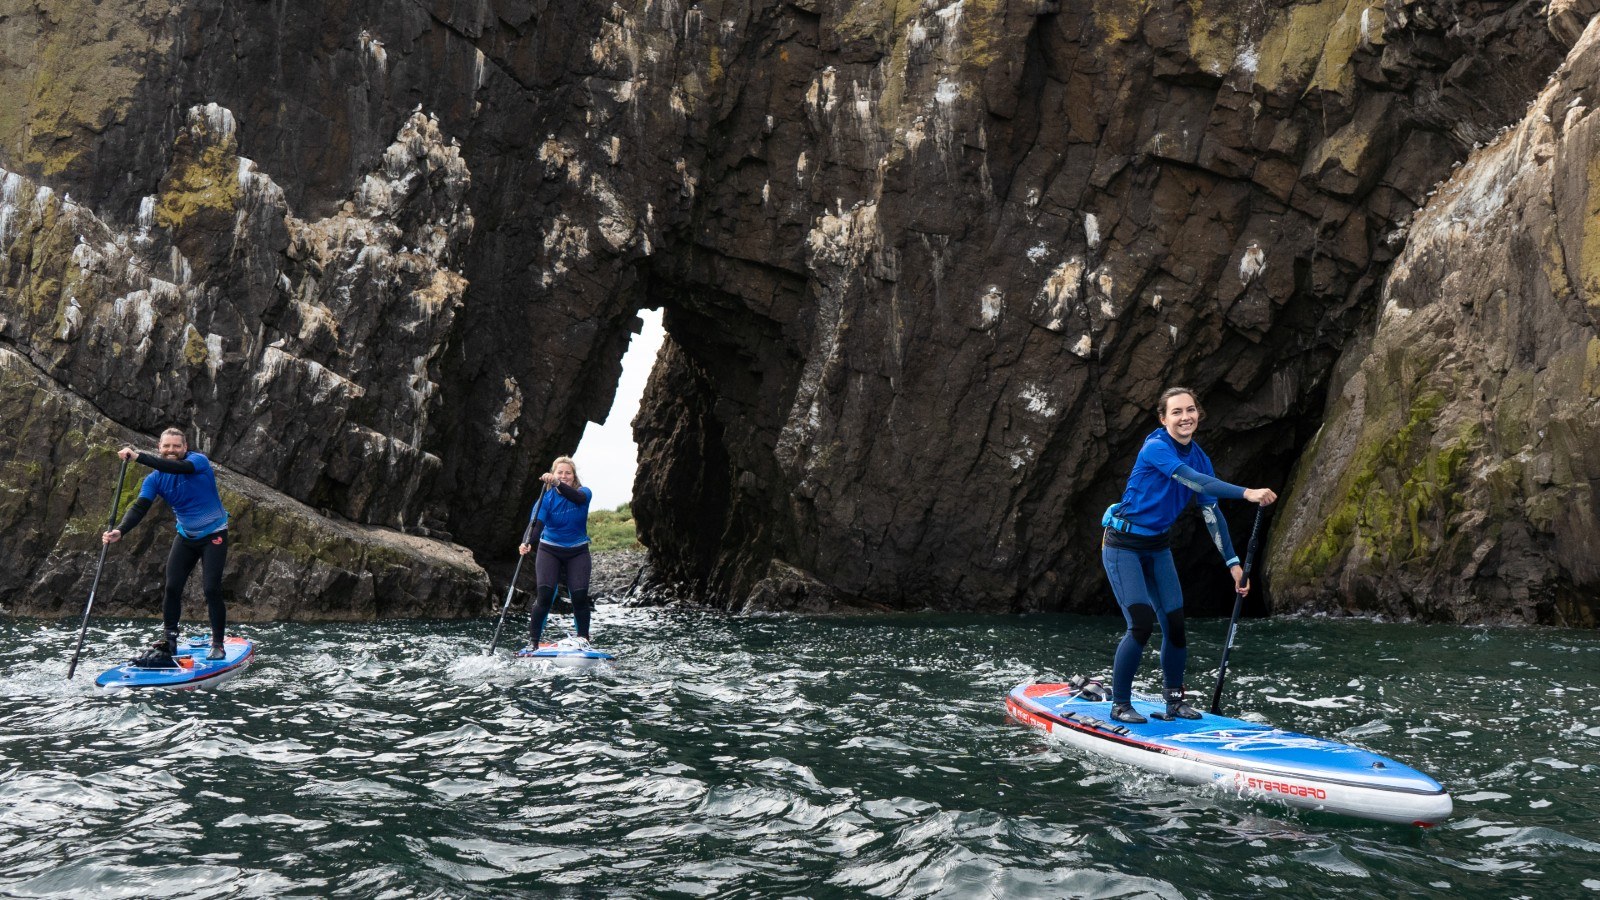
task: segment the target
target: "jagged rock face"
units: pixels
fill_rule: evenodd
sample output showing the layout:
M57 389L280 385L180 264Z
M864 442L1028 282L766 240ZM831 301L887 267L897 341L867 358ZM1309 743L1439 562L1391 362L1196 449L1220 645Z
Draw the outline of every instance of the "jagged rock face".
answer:
M481 614L489 580L465 550L384 529L337 523L255 481L219 468L219 488L231 516L230 531L234 538L223 585L232 621L363 619L383 617L456 617ZM0 593L8 613L72 615L84 608L117 485L116 447L137 439L136 433L111 423L88 403L65 392L19 354L0 345L0 447L4 488L0 495L0 533L6 534L6 565L0 568ZM171 515L155 512L110 551L94 602L96 614L159 616L167 549L172 541ZM130 465L120 498L124 507L135 495L146 470ZM203 609L198 575L189 584L188 610Z
M226 69L206 69L227 30L200 36L206 13L136 4L107 4L94 13L71 3L43 3L7 18L9 68L0 65L0 86L27 100L0 120L17 171L0 170L0 338L49 374L43 386L83 398L128 431L123 441L178 423L189 429L195 446L242 475L228 497L237 537L227 585L243 616L321 618L481 614L487 606L487 577L461 548L351 523L443 532L450 511L438 502L439 457L423 447L441 405L440 370L467 284L460 268L475 224L466 197L472 180L456 142L443 135L436 119L417 111L390 111L387 138L376 147L372 130L344 136L369 146L366 155L334 146L304 147L327 129L257 141L292 187L287 191L242 151L253 139L228 106L206 101L170 114L188 79L232 83L261 100L268 83L238 80L244 58L225 54ZM3 592L15 611L50 611L63 600L54 590L94 544L85 530L51 533L52 520L20 518L11 525L54 554L47 563L7 541L6 568L31 575ZM87 472L81 466L58 466L43 483L59 492ZM381 48L364 41L360 60L380 69ZM293 166L285 147L306 150L317 164ZM291 210L290 195L319 210L303 217ZM7 427L26 422L27 407L11 407ZM125 19L106 27L99 15Z
M193 425L201 449L282 491L343 518L484 543L513 532L535 460L574 443L586 418L605 416L635 307L578 296L568 303L537 296L551 277L528 260L550 210L534 196L545 167L532 163L543 102L565 111L566 97L544 97L541 88L571 70L564 38L546 28L511 48L533 11L513 3L488 20L387 2L290 11L262 5L80 3L61 0L10 13L0 86L28 101L0 116L0 161L9 176L1 336L117 420L146 433L173 422ZM476 183L460 141L469 140L490 176ZM492 217L479 229L470 194L476 191ZM511 52L503 67L489 61L489 52ZM462 308L471 277L477 305ZM596 324L598 306L615 307Z
M334 215L310 222L289 214L280 188L238 152L236 124L226 108L192 107L159 192L145 199L135 227L119 229L48 187L0 169L0 251L5 252L9 302L0 309L0 335L23 348L59 381L118 421L150 433L174 421L193 427L198 448L300 500L326 507L353 520L398 524L417 521L439 460L421 449L421 438L437 405L437 362L467 281L451 268L473 227L463 201L469 179L456 149L443 144L435 122L415 115L349 201Z
M609 408L622 349L641 305L665 305L669 340L636 426L642 449L635 510L662 577L716 603L820 609L836 601L988 609L1101 609L1106 595L1097 560L1098 510L1115 497L1166 383L1196 386L1211 413L1202 438L1227 478L1280 482L1315 425L1330 368L1368 306L1394 249L1385 240L1468 147L1514 119L1561 55L1535 3L1323 2L1256 5L1105 0L1092 4L957 2L492 2L457 6L359 2L309 9L43 0L15 17L0 86L31 102L0 117L0 164L82 202L15 211L40 220L7 240L3 337L120 422L142 430L193 418L214 456L296 498L358 521L448 531L482 554L508 552L532 493L531 475ZM132 324L118 300L148 291L153 325ZM78 233L94 259L71 261ZM147 195L150 246L139 244Z
M702 200L688 250L657 255L651 289L665 305L671 342L636 425L645 459L634 509L665 572L727 602L802 609L835 599L947 608L1102 609L1107 595L1098 564L1098 513L1118 494L1161 388L1179 382L1199 389L1210 414L1201 438L1231 480L1280 486L1311 429L1330 367L1368 304L1393 248L1385 241L1466 148L1515 118L1560 55L1531 3L1460 9L1435 4L1292 3L1246 10L1215 4L966 4L809 3L779 11L740 90L697 183ZM1217 581L1225 577L1204 540L1179 540ZM1234 530L1242 547L1249 513L1238 509Z
M1593 491L1600 473L1600 240L1600 118L1593 105L1600 96L1600 29L1592 23L1519 124L1461 166L1412 222L1406 248L1393 265L1371 337L1346 352L1322 429L1298 467L1288 526L1276 532L1271 557L1278 597L1301 607L1376 610L1398 616L1467 621L1503 620L1595 626L1600 585L1600 504Z

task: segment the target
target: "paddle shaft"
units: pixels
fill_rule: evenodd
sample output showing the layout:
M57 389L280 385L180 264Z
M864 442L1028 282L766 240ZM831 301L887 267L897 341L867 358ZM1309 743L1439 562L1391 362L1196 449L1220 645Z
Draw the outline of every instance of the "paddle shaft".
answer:
M73 678L85 639L86 630L109 545L102 540L102 546L85 609L83 615L74 651L67 675L68 680ZM123 458L119 473L115 494L106 530L110 531L115 527L121 495L129 460Z
M1234 605L1211 702L1210 711L1213 715L1220 714L1220 706L1230 652L1232 648L1241 611L1244 595L1236 592ZM1248 586L1254 556L1257 550L1259 531L1265 509L1263 506L1258 506L1243 567L1243 584Z
M497 646L499 637L513 597L522 562L526 559L526 555L519 554L519 558L515 567L513 574L498 622L487 654L492 656ZM531 543L534 518L530 517L530 521L524 534L522 544ZM548 488L547 484L541 491L534 509L536 515Z

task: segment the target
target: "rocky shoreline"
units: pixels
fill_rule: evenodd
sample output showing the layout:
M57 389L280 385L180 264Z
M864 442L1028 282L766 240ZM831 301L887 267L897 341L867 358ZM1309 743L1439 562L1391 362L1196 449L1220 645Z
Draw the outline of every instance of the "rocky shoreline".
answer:
M660 587L652 584L649 579L647 551L642 550L613 550L594 553L591 580L591 592L599 603L618 603L628 605L658 605L649 600L659 595Z

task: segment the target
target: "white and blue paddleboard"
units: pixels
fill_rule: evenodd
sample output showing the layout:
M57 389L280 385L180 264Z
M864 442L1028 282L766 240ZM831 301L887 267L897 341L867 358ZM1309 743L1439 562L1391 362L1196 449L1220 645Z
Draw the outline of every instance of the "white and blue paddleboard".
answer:
M209 636L185 639L174 657L179 666L168 668L145 668L126 664L109 669L98 676L95 683L102 688L115 689L159 688L185 690L216 687L229 681L246 671L253 660L255 646L253 640L237 637L227 637L224 644L225 657L220 660L206 660L211 644Z
M584 642L566 638L554 643L542 642L536 648L526 647L516 652L519 659L544 662L558 666L577 668L603 665L614 661L616 657L607 651L596 649Z
M1172 777L1187 784L1215 785L1246 798L1275 800L1294 806L1389 822L1431 826L1452 815L1452 797L1433 778L1391 759L1345 744L1203 712L1200 719L1159 720L1153 714L1165 714L1165 704L1155 697L1134 694L1133 707L1151 720L1144 724L1128 724L1111 720L1111 704L1092 689L1088 697L1072 684L1020 684L1009 693L1006 703L1010 716L1088 753Z

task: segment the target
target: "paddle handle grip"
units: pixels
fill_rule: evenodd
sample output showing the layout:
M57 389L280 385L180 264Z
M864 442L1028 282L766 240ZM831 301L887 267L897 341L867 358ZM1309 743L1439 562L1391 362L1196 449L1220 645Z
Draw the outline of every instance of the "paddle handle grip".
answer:
M1251 533L1243 566L1243 573L1247 584L1254 558L1257 552L1259 541L1260 527L1266 507L1258 506Z

